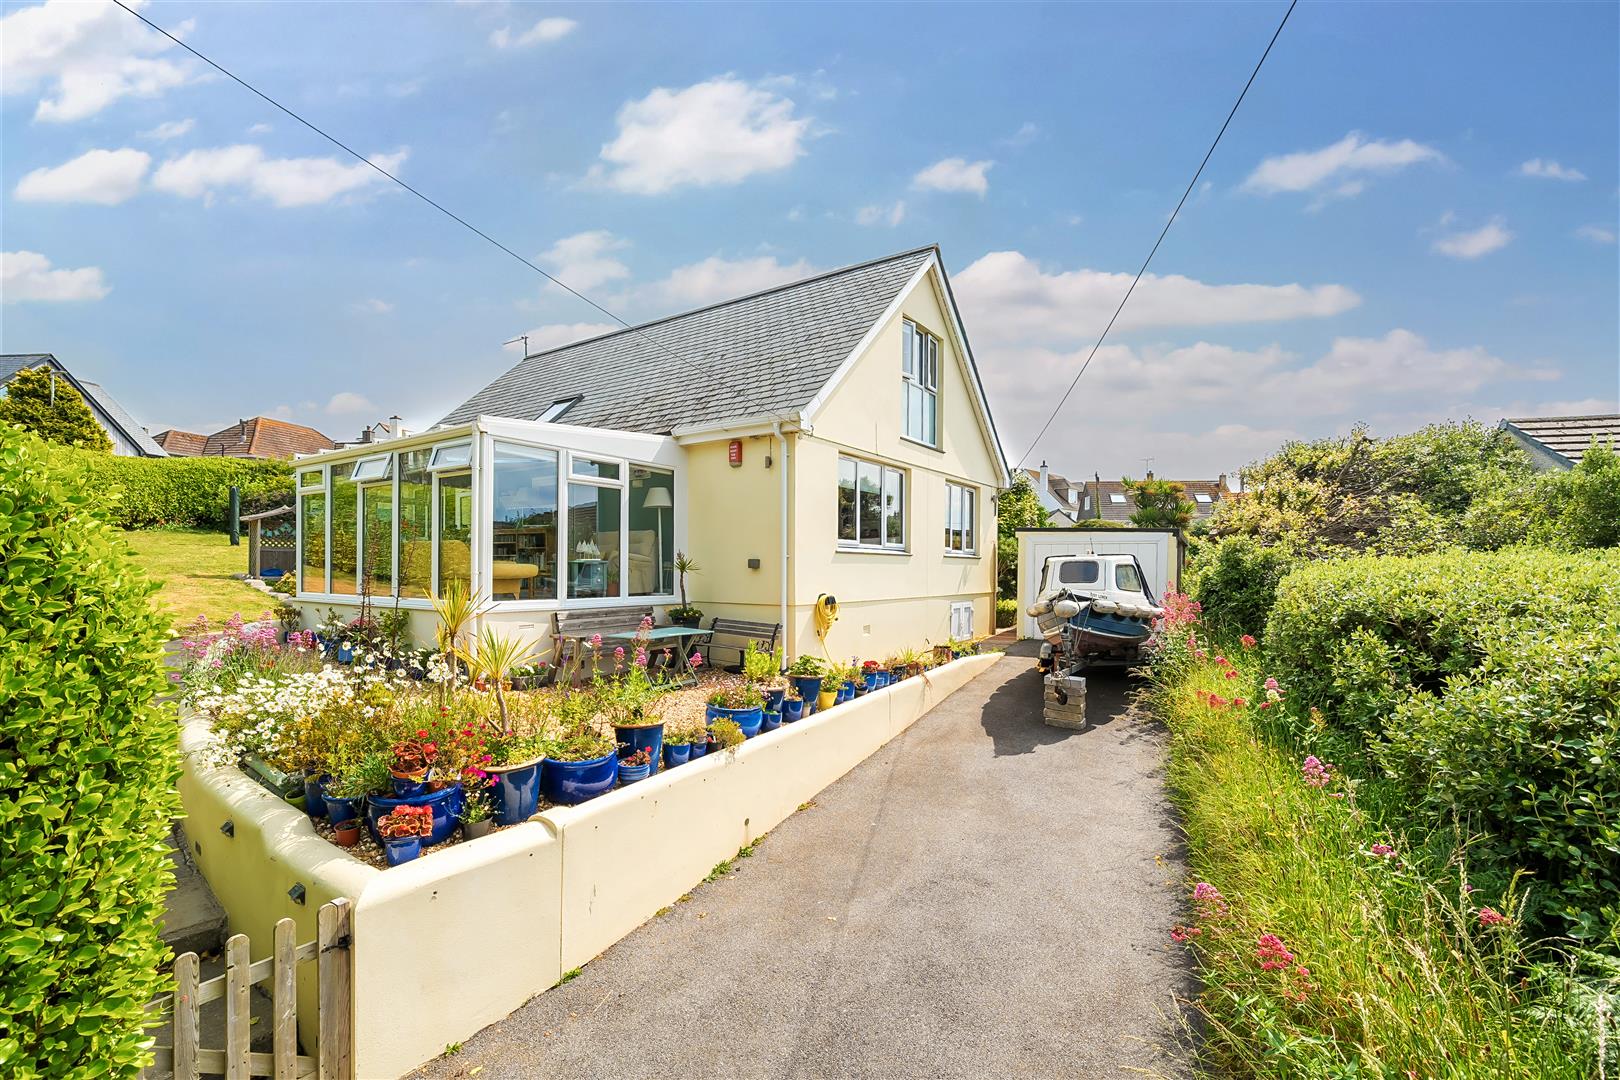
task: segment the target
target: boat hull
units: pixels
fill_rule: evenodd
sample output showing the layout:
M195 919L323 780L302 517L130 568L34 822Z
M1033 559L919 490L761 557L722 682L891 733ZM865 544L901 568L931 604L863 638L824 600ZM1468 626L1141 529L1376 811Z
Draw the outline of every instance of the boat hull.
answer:
M1147 621L1118 614L1094 612L1089 606L1066 620L1051 611L1037 617L1037 625L1046 641L1055 646L1064 646L1066 633L1076 645L1107 650L1144 644L1151 635L1151 626Z

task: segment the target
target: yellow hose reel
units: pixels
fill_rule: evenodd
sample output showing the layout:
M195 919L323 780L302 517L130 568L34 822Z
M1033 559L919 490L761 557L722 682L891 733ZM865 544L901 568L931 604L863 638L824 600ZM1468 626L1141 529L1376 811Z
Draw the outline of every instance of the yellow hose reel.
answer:
M838 603L835 597L827 594L820 594L817 599L814 610L816 630L818 637L824 641L832 625L838 619Z

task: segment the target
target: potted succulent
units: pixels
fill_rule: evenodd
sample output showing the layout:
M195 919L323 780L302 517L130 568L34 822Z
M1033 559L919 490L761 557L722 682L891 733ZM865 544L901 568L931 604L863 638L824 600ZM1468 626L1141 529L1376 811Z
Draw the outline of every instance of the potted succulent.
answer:
M335 824L335 841L339 847L350 848L356 846L360 838L361 828L359 820L353 818Z
M474 792L467 797L459 817L464 838L469 840L481 837L489 833L494 823L491 814L491 808L487 797L481 792Z
M628 755L618 760L618 780L621 785L627 785L646 778L651 774L652 764L651 754L646 748L632 750Z
M823 684L823 666L816 658L806 655L797 657L787 673L788 678L795 688L804 705L806 713L814 711Z
M378 832L384 846L388 865L396 866L420 856L423 839L432 833L434 826L432 809L426 806L413 806L403 805L394 808L382 817L378 823Z
M715 722L726 720L735 723L747 738L751 738L759 733L763 720L763 697L758 689L752 686L745 685L738 687L728 687L717 690L708 698L709 714Z
M733 751L745 741L747 736L742 728L733 720L722 718L714 721L709 727L710 739L717 751Z
M542 761L546 748L544 739L532 732L518 732L512 721L505 692L513 674L532 659L533 645L527 640L499 634L488 624L466 645L456 645L455 654L464 663L476 686L482 683L495 699L496 711L482 723L483 750L476 772L489 774L493 819L502 826L513 825L532 817L538 810Z
M691 628L699 628L704 612L688 603L686 588L686 574L700 572L700 567L684 552L676 551L673 567L677 574L680 604L666 609L666 614L673 625Z

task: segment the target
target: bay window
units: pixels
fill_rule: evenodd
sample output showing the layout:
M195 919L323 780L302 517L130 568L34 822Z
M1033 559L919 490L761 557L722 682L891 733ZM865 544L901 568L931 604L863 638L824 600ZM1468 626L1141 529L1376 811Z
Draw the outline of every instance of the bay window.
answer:
M946 495L945 549L948 554L976 555L976 489L947 482Z
M911 321L905 320L902 332L902 373L903 377L902 432L906 438L931 446L937 446L937 407L940 340Z
M904 550L906 543L905 514L905 473L901 470L867 461L841 456L839 460L838 485L838 542L841 547L887 550Z

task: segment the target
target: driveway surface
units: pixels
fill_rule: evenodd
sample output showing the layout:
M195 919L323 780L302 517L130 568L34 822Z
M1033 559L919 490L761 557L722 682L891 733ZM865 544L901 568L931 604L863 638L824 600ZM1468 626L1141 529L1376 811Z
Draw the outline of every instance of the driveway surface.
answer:
M1161 789L1161 732L1125 710L1128 683L1120 674L1096 675L1087 685L1094 728L1082 733L1046 727L1040 719L1040 678L1029 655L1007 655L775 829L728 875L703 886L590 963L576 979L546 993L421 1071L421 1076L498 1078L1103 1077L1127 1074L1188 1075L1178 999L1192 990L1191 973L1167 936L1181 914L1179 841Z

